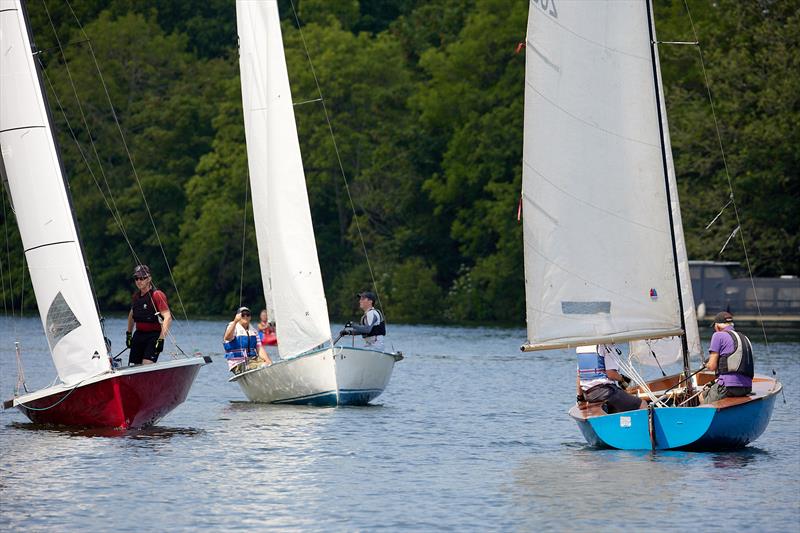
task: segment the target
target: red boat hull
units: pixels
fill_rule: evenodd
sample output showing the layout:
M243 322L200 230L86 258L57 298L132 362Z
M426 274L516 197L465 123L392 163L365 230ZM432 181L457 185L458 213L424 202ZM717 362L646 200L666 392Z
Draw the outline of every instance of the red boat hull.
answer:
M17 403L17 407L34 423L89 427L128 428L139 428L154 424L184 401L203 361L199 358L196 363L174 366L150 365L120 371L111 374L99 380L29 401Z

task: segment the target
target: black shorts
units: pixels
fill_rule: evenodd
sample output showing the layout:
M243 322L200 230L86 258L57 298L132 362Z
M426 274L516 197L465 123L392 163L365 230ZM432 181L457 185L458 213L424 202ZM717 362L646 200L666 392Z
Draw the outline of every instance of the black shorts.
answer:
M160 331L148 332L142 332L137 330L133 334L129 359L129 366L142 364L144 358L156 363L158 356L155 352L155 345L160 335Z
M590 402L605 402L608 407L607 413L616 413L640 409L641 401L639 398L624 391L615 385L608 384L606 385L600 385L593 387L584 393L586 400Z

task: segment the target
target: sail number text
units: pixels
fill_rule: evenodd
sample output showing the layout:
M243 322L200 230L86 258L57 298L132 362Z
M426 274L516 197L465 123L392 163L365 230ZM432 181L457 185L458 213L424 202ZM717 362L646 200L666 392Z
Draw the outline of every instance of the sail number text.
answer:
M556 7L556 0L531 0L533 4L538 6L546 13L550 15L554 18L558 18L558 15Z

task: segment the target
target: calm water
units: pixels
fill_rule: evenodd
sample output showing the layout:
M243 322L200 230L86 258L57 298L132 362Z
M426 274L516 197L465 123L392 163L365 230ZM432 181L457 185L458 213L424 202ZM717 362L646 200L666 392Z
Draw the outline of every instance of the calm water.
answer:
M52 430L33 426L16 409L0 413L0 530L73 531L79 529L128 531L210 529L353 530L598 530L659 528L750 529L761 531L796 531L800 499L800 424L788 406L800 401L800 339L772 343L768 362L763 344L758 344L757 372L776 367L785 386L787 405L778 400L769 429L755 444L740 452L720 453L598 451L588 448L566 412L574 397L574 358L568 351L521 354L517 348L525 336L521 329L472 329L441 327L391 326L389 341L406 355L376 406L357 408L314 408L247 404L237 385L226 383L226 365L219 357L223 321L186 323L176 330L181 346L215 355L215 363L202 369L187 401L152 429L134 432ZM55 376L37 319L0 319L0 391L5 399L12 395L17 372L12 340L26 336L23 355L29 388L47 385ZM108 321L118 352L125 326L122 320ZM715 505L727 508L727 518L713 516Z

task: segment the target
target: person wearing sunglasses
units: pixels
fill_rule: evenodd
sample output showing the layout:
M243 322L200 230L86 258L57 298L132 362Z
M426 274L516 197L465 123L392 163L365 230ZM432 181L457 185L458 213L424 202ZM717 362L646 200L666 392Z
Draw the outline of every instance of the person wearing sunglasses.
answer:
M237 311L234 320L227 325L223 339L223 344L225 351L225 357L231 372L237 374L250 369L257 368L264 364L268 365L272 363L262 344L257 329L251 325L252 314L248 307L240 307Z
M129 312L126 336L126 346L130 349L129 360L129 366L143 364L151 364L157 362L158 358L164 347L164 340L169 331L172 318L165 293L153 287L150 270L147 265L141 264L135 267L133 277L138 291L133 293L131 308Z

